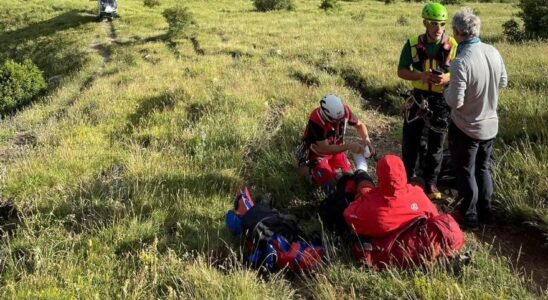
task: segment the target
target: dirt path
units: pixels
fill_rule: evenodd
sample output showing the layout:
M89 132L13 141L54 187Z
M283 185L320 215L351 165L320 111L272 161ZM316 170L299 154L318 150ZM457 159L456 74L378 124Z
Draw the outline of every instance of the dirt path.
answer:
M107 43L102 43L98 41L94 41L89 47L89 51L98 53L102 57L105 64L108 64L111 60L111 56L110 45L117 42L117 33L115 28L113 22L109 20L110 21L102 21L101 24L107 34Z
M495 227L486 228L482 231L473 233L482 242L492 245L492 252L508 258L514 266L528 278L532 278L537 287L546 291L548 288L548 249L542 242L546 240L539 231L513 226L499 226Z

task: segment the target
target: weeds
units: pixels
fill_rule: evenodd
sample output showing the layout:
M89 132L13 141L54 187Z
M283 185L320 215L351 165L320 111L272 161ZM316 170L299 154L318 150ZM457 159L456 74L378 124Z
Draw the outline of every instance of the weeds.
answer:
M168 37L172 39L176 38L185 37L189 37L194 36L197 23L195 20L194 16L188 7L177 6L164 10L163 15L167 22L169 27L167 33Z

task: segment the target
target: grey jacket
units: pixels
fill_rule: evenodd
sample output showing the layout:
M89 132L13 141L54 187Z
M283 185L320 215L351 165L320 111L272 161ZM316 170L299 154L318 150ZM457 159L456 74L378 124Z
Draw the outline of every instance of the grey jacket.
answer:
M459 45L460 50L455 60L451 63L450 70L451 77L449 85L444 92L444 96L447 103L451 108L451 119L456 126L471 138L479 140L486 140L494 138L498 132L498 122L497 109L499 94L499 88L507 87L507 75L503 60L497 49L490 45L480 42L473 44Z

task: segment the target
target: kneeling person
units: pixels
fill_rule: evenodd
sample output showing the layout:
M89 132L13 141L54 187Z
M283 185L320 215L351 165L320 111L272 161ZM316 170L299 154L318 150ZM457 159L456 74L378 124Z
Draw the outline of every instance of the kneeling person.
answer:
M309 176L313 184L323 188L327 192L333 189L336 182L338 173L343 174L347 174L352 173L352 167L345 152L349 150L355 153L364 153L365 147L369 147L373 154L373 149L366 126L361 122L356 117L348 106L344 104L340 98L331 94L327 94L320 102L320 106L314 110L311 114L303 136L303 142L296 154L299 166L299 173L303 176ZM349 143L344 142L346 131L348 125L353 126L362 140L362 143L355 142Z

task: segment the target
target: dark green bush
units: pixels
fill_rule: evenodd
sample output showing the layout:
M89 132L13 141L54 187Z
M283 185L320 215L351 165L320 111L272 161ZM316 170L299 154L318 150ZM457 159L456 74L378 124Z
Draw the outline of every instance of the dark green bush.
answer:
M280 10L284 9L291 10L295 9L294 1L292 0L252 0L253 3L255 7L258 11L263 11Z
M458 5L462 4L463 1L461 0L441 0L443 1L439 1L444 5Z
M158 0L144 0L144 6L149 7L153 7L158 6L160 5L160 1Z
M187 37L192 36L197 25L194 17L191 11L186 7L178 6L177 6L164 10L163 15L167 22L169 26L167 34L170 38L183 37Z
M30 59L26 59L22 64L20 64L12 60L6 60L0 68L0 113L3 114L13 111L31 102L34 98L42 93L47 87L47 85L42 72Z
M519 15L522 19L524 23L525 32L532 38L548 39L548 1L544 0L520 0L519 6L522 10Z
M520 26L516 20L512 19L502 24L504 34L510 42L519 42L525 40L525 34L520 28Z
M336 10L340 9L340 5L338 2L338 0L322 0L321 4L320 4L319 8L324 10L325 11L332 10Z

